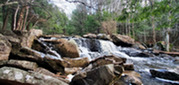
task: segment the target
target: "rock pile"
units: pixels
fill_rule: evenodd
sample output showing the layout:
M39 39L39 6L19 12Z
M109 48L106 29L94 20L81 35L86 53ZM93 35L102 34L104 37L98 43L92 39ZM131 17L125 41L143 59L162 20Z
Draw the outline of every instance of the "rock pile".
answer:
M76 44L73 40L59 39L54 39L56 40L51 39L51 41L43 40L44 41L53 43L57 52L52 49L47 47L44 43L40 43L37 38L42 35L42 31L33 29L29 32L21 32L17 31L17 32L8 34L4 33L2 36L0 33L0 84L17 85L129 85L127 84L143 85L140 79L140 75L134 71L135 67L131 64L126 63L127 59L119 56L103 56L90 61L86 58L79 58L79 50ZM96 38L109 39L109 37L104 35L100 35L96 36L92 35L88 38ZM69 75L74 75L71 79ZM61 57L58 53L62 54ZM46 35L46 37L51 37ZM56 36L59 38L61 36ZM88 36L83 36L86 37Z

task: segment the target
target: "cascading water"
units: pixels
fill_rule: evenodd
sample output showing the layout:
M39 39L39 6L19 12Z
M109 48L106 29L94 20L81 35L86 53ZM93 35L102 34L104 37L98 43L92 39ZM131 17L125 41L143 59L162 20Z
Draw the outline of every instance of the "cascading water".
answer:
M129 58L129 56L122 52L121 52L118 50L116 45L110 41L109 41L94 39L78 38L74 38L74 39L77 43L80 50L80 56L83 57L88 57L90 61L91 60L94 59L98 57L100 57L106 55L114 55L122 57Z

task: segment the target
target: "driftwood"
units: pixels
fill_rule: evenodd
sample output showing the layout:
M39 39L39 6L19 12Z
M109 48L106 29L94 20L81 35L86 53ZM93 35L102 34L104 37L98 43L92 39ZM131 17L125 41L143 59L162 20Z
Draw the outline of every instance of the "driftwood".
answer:
M166 54L170 55L179 56L179 52L170 52L157 50L154 50L153 53L156 54Z

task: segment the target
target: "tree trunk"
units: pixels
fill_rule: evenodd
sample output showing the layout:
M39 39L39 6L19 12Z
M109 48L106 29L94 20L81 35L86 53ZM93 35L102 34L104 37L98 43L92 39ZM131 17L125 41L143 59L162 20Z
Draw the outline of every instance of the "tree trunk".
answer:
M18 5L15 12L13 22L13 30L16 30L16 28L17 16L19 9L19 5Z
M152 25L153 33L152 31L153 35L153 42L155 45L156 41L156 36L155 27L154 16L152 16Z
M169 39L169 29L170 29L169 27L166 33L166 41L165 39L166 45L166 51L169 51L170 46Z
M130 13L129 15L128 23L129 25L129 31L128 29L129 36L131 36L131 32L130 21Z
M135 36L134 27L134 20L132 23L132 31L133 37L135 40ZM133 15L132 13L132 17L133 19Z
M25 7L23 7L20 13L18 21L16 30L21 30L23 21L24 15Z
M8 23L8 19L9 13L7 8L7 11L3 5L3 10L2 8L3 12L3 25L2 30L5 30L7 26Z
M23 28L22 30L25 30L26 26L27 19L29 12L29 8L30 7L26 6L26 13L24 21Z

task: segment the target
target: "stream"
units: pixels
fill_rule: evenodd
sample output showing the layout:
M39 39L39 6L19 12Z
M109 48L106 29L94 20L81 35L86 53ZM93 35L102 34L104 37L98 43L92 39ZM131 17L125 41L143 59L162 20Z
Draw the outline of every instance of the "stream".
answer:
M88 57L89 60L92 60L105 55L113 55L122 57L127 58L127 63L131 63L134 64L135 70L136 72L140 73L142 82L145 85L179 85L179 82L168 80L163 79L159 78L152 77L149 71L151 69L166 69L172 71L178 72L179 70L179 65L174 63L174 57L172 57L168 55L161 54L159 55L154 55L153 53L152 57L136 56L132 56L133 54L140 53L146 51L150 53L150 50L141 50L133 48L129 48L125 47L117 46L112 42L107 40L91 39L85 38L80 38L66 37L63 39L71 40L71 39L75 41L80 51L80 57ZM44 38L40 38L39 41L39 42L43 42L45 46L49 46L49 48L53 53L55 53L59 58L60 56L60 54L56 54L56 53L54 50L50 49L51 48L48 43L44 42L43 41ZM55 38L49 38L52 39L57 39Z

